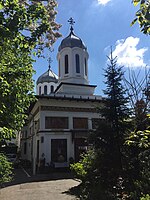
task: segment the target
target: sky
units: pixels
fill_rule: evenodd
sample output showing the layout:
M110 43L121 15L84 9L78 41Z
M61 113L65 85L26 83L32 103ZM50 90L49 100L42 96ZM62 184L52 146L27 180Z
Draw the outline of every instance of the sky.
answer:
M63 36L57 40L53 47L54 51L50 54L52 61L51 65L51 69L58 75L58 67L57 56L58 48L62 40L69 34L70 30L70 26L67 20L71 17L75 20L74 29L74 33L79 37L80 37L87 47L87 50L89 54L88 67L89 79L89 83L97 86L95 94L99 95L103 95L103 90L106 87L104 83L105 80L104 75L104 70L106 67L108 62L107 57L110 53L110 48L112 45L113 56L117 56L118 64L125 67L123 69L126 74L130 69L138 73L139 70L143 71L140 76L144 73L144 69L146 65L150 67L150 36L147 36L140 32L138 23L131 27L130 25L132 21L135 17L135 13L139 7L134 7L130 0L58 0L58 6L56 9L58 12L56 19L57 22L63 26L60 28L60 32ZM33 77L36 83L37 78L48 69L48 62L49 52L45 52L45 59L42 58L36 59L36 63L34 63L34 68L36 73Z

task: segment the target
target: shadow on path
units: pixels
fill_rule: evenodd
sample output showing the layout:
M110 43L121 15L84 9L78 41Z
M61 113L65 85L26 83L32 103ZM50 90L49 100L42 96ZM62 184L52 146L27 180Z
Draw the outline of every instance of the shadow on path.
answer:
M65 194L77 197L77 199L82 199L83 200L82 196L81 195L81 185L80 184L71 188L67 191L66 191L61 194Z
M58 171L52 172L45 174L39 174L33 175L32 176L31 171L32 170L28 169L23 170L22 168L17 168L19 169L14 169L14 174L13 181L4 184L3 187L5 187L21 184L35 182L49 181L53 180L70 179L74 179L74 178L73 174L69 171ZM26 171L27 173L24 172Z

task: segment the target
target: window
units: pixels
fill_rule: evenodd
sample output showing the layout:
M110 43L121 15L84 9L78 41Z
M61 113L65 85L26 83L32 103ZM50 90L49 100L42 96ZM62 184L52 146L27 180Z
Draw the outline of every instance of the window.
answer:
M45 128L48 129L68 129L68 117L45 117Z
M51 93L55 92L54 91L54 87L55 86L51 85Z
M39 95L41 95L41 85L39 88Z
M45 84L44 89L44 94L47 95L47 86Z
M85 69L85 74L87 77L87 62L86 57L84 61Z
M75 55L76 65L76 73L80 73L80 64L79 55L77 54Z
M76 129L88 129L88 118L73 118L73 128Z
M52 139L51 142L51 161L54 162L58 162L60 163L67 162L67 139Z
M68 66L69 68L68 59L68 55L65 55L65 74L68 74Z

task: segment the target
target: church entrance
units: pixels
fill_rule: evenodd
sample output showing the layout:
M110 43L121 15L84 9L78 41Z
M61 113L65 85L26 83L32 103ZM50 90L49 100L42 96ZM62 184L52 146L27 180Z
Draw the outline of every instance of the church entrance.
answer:
M67 162L67 139L52 139L51 142L51 160L54 164L56 162L60 163Z

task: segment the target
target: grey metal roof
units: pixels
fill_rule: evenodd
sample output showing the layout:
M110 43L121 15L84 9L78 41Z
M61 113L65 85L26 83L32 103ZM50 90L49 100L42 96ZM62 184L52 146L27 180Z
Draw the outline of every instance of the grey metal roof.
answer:
M87 48L80 38L75 35L72 30L71 30L70 34L65 38L63 39L58 49L58 51L60 51L64 48L67 47L74 48L72 47L77 47L87 50Z
M57 83L58 81L58 77L51 69L47 69L49 70L44 73L38 78L36 84L37 82L37 86L39 83L49 82L47 83L52 82L53 82Z

